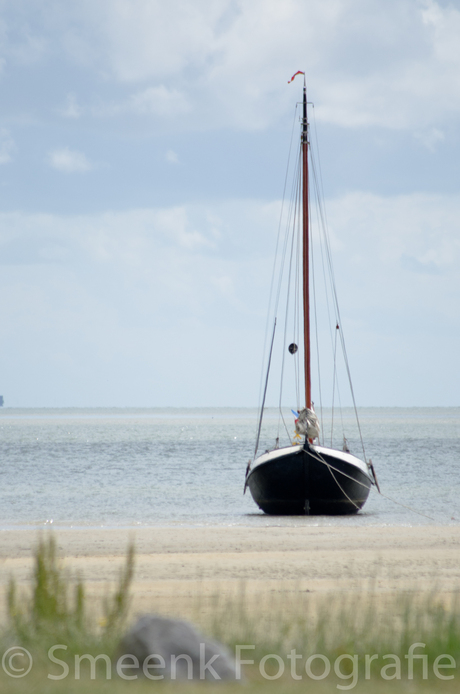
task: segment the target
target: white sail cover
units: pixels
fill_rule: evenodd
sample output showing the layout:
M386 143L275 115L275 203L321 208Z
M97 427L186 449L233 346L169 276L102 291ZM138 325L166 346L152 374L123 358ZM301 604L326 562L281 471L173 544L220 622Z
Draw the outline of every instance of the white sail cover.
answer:
M319 437L320 431L320 426L318 418L315 412L311 409L307 408L303 408L300 412L295 424L295 427L297 434L301 435L313 440Z

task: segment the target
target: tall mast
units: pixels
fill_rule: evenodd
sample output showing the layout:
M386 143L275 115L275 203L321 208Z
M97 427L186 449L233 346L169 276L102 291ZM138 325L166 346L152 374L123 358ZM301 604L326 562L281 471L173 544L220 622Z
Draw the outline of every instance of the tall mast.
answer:
M305 81L304 83L303 96L303 111L301 143L302 153L302 204L303 226L303 302L304 324L304 360L305 382L305 404L307 408L311 408L311 390L310 321L309 280L309 210L308 187L308 145L307 100Z

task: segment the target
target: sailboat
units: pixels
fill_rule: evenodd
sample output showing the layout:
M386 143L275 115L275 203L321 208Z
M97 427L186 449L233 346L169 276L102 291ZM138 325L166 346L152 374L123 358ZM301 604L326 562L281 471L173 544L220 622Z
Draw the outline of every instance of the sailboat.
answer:
M297 210L290 215L299 229L300 243L292 242L293 253L298 246L301 269L298 273L302 304L299 334L299 343L303 343L303 349L294 341L285 346L290 354L303 362L304 384L302 395L304 406L292 411L296 417L294 439L286 446L280 448L278 436L273 447L257 457L276 328L276 316L274 324L254 456L247 466L244 490L249 489L254 500L261 510L268 514L281 515L332 515L357 513L365 504L372 486L378 485L372 462L367 461L363 446L363 460L350 453L344 436L342 450L330 448L320 443L320 425L312 400L311 357L311 271L309 187L310 145L309 137L310 129L307 117L307 93L304 73L299 70L290 81L300 74L304 76L298 172L294 186L298 192L295 205ZM337 332L340 330L337 303L335 318ZM336 301L335 288L332 295Z

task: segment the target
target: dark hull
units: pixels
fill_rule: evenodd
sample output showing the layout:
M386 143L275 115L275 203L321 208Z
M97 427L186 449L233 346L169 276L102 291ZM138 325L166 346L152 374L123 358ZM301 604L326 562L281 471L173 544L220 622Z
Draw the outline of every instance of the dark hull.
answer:
M373 483L363 463L349 454L321 447L315 447L307 445L306 447L292 447L269 453L260 457L255 463L247 478L247 483L254 500L265 513L275 515L332 515L353 514L362 508L369 494L370 488Z

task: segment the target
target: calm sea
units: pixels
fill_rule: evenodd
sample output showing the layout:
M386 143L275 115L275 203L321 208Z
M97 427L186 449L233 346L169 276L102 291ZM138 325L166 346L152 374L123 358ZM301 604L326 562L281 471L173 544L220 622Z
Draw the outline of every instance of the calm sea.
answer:
M391 501L373 490L364 509L355 517L269 517L259 511L248 492L243 496L244 473L248 460L253 456L257 421L256 409L2 409L0 413L0 528L32 526L89 527L190 526L222 525L261 526L339 525L350 526L382 525L458 524L460 519L460 408L365 408L360 410L360 419L367 456L372 458L382 491ZM350 410L345 410L341 416L335 416L333 444L341 448L342 426L347 434L351 451L361 457L358 433ZM269 410L262 431L261 448L272 447L278 430L278 417L275 410ZM330 445L330 413L323 412L325 445ZM293 417L287 412L285 422L293 433Z

